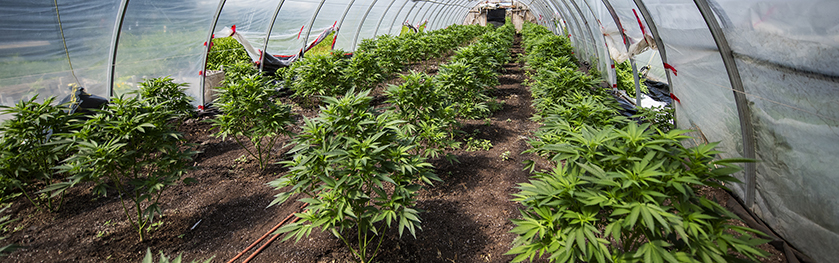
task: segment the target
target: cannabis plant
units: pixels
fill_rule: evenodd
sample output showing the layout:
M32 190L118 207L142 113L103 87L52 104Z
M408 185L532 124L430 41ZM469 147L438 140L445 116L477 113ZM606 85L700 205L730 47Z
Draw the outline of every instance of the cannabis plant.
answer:
M502 50L493 50L489 44L483 42L479 42L469 46L460 48L455 51L452 61L457 62L462 62L474 69L475 73L474 77L477 82L481 83L482 86L489 88L499 85L496 69L498 69L501 65L493 55L497 52L505 52Z
M421 52L424 46L424 42L421 36L425 34L420 32L421 33L408 34L400 35L399 37L400 41L401 39L398 51L402 56L405 60L404 62L412 63L417 62L423 60L424 56L425 55Z
M345 78L352 81L352 85L360 89L371 89L375 87L375 85L385 79L386 73L378 66L376 57L373 54L364 52L356 52L350 60L349 64L343 70L341 73L345 75Z
M251 59L242 45L237 40L232 37L225 37L221 38L216 38L212 39L212 45L207 57L207 70L223 70L227 71L229 66L235 64L240 63L251 64Z
M50 211L55 211L59 209L63 201L63 194L54 198L36 195L35 192L45 185L53 183L53 180L62 179L62 174L55 171L53 167L59 164L69 154L67 148L56 146L55 142L61 140L56 134L65 133L73 119L74 115L67 112L68 108L62 105L54 105L55 98L51 97L38 104L36 95L30 99L18 101L14 106L0 106L2 113L13 117L0 124L0 169L0 175L21 192L39 210L45 208Z
M684 148L680 143L687 131L654 132L646 125L631 124L622 129L584 127L579 131L566 130L563 135L567 138L565 143L542 146L543 150L549 151L557 165L552 171L538 171L530 182L521 184L514 200L525 206L520 219L513 220L516 227L511 231L518 235L513 247L508 253L516 255L513 261L532 260L546 255L550 261L567 262L741 262L732 252L736 252L752 260L767 253L755 247L767 241L752 237L763 234L755 230L730 224L730 220L737 218L718 204L696 193L699 187L723 187L722 182L737 182L730 174L741 170L735 163L751 160L741 159L717 159L713 144Z
M630 97L635 98L637 94L636 93L634 78L632 75L632 71L630 61L627 60L622 63L617 63L615 70L616 70L618 83L617 88L626 92ZM639 87L641 92L649 94L648 88L643 82L643 78L639 78Z
M375 49L367 49L366 53L369 52L376 58L378 67L387 74L389 74L400 71L403 67L403 63L404 59L399 51L400 42L397 38L389 35L381 35L376 38L375 45Z
M271 86L265 85L265 79L258 73L240 76L236 82L230 82L220 88L215 104L222 113L215 118L210 120L213 127L217 131L214 135L225 139L229 137L246 150L248 154L257 160L260 169L264 169L269 162L275 145L280 140L279 135L286 135L290 134L289 126L292 124L291 107L273 99L275 89Z
M568 57L574 64L578 63L573 55L573 48L570 41L567 37L555 35L543 26L530 23L525 23L522 32L523 40L523 44L526 56L526 61L529 67L535 69L542 68L543 64L555 57Z
M306 119L302 132L295 141L296 145L291 151L294 155L293 160L282 162L290 171L269 184L278 189L290 187L287 191L279 194L271 205L282 203L294 194L301 194L303 198L297 200L309 204L306 212L295 214L302 220L278 229L276 233L287 233L285 240L294 237L298 240L308 235L315 229L328 230L344 242L360 262L370 262L377 255L387 229L396 224L400 237L406 229L415 237L415 229L420 229L419 211L413 208L422 183L441 180L432 173L430 164L422 157L411 152L417 145L399 128L403 121L395 119L388 114L378 114L369 107L371 99L367 91L356 94L351 90L341 98L325 97L326 106L322 108L318 118ZM357 242L349 240L355 237Z
M486 84L481 82L477 77L477 69L471 66L464 60L456 60L440 66L440 71L434 78L435 85L439 85L439 90L443 93L446 98L454 104L458 116L466 118L477 119L487 116L491 113L489 105L493 100L487 93L489 88Z
M310 56L308 56L296 62L285 71L283 78L294 93L292 96L300 98L309 103L315 104L317 98L322 95L329 96L339 95L344 93L351 88L353 83L343 73L350 61L343 56L343 51L333 51L333 53Z
M387 102L394 106L392 110L398 118L406 121L410 126L406 127L406 132L417 139L420 144L422 155L428 157L435 158L447 148L458 148L460 143L453 139L459 125L455 117L455 111L453 106L446 97L432 81L431 77L425 74L412 71L410 74L400 76L405 82L400 85L390 85L385 92L388 98ZM447 155L451 162L454 157Z
M172 78L167 76L158 78L146 79L140 83L140 88L136 92L144 101L144 103L152 105L157 104L162 104L165 110L169 110L173 112L178 120L191 116L194 110L194 108L191 103L193 99L185 93L187 83L175 83Z
M532 103L535 109L545 115L550 113L551 109L558 106L562 106L568 95L574 91L591 93L593 88L601 81L599 79L567 67L560 68L540 68L534 76L531 76L532 81L529 82L534 99Z
M116 191L121 203L123 211L142 242L145 236L145 230L161 212L160 196L167 188L178 183L190 167L194 151L189 150L190 146L184 144L181 134L175 131L170 120L177 114L166 108L165 103L147 104L141 98L121 96L113 99L105 110L100 110L86 121L74 126L72 130L61 144L74 149L75 154L66 159L64 164L57 167L59 171L71 174L67 181L53 184L42 191L51 192L53 196L59 195L71 187L81 182L95 182L93 193L106 197L109 189Z
M661 130L666 132L675 129L674 114L675 111L673 107L665 106L658 107L650 107L652 108L641 107L637 108L637 114L631 117L636 118L643 122L650 123L653 128Z

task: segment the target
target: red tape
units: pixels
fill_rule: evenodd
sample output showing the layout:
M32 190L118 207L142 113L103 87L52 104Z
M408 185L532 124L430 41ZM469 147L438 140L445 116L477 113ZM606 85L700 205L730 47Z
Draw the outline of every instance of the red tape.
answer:
M638 15L635 9L633 9L633 12L639 25L641 30L644 35L646 35L645 28Z
M301 34L302 34L302 31L305 26L306 25L302 26L301 27L301 28L298 34L297 39L299 39Z
M668 69L672 71L675 77L676 75L677 77L677 70L671 65L667 63L664 63L665 70L666 69Z
M645 28L638 15L635 9L633 9L633 14L634 12L637 22L638 22L643 35L642 36L644 41L649 45L649 42L647 41Z
M680 103L681 103L680 99L677 97L672 93L670 93L669 96L674 100Z

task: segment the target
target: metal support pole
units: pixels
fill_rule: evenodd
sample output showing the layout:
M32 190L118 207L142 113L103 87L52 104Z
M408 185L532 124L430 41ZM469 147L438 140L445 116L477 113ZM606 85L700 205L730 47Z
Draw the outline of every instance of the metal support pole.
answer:
M351 51L355 51L357 44L359 35L363 25L370 12L377 2L379 0L374 0L370 5L364 15L363 15L362 19L359 24L355 35L353 38L352 42L352 46Z
M557 7L553 6L555 4L551 1L543 0L546 8L545 12L550 12L551 20L550 20L553 31L555 34L560 35L562 34L560 25L558 25L557 21L559 14L558 10L557 12Z
M430 13L432 14L428 16L425 16L424 14L425 19L429 21L426 29L430 31L432 27L433 23L433 17L436 17L442 10L446 5L447 4L438 4L438 5L434 7L434 11Z
M445 24L444 21L445 21L444 16L439 16L444 13L450 13L453 8L444 9L441 6L441 10L439 10L432 20L431 24L437 25L441 25L436 28L439 29ZM459 3L463 2L464 4L469 0L459 0L452 6L463 5ZM440 19L438 24L438 18L443 18L441 21Z
M560 11L566 19L565 18L566 23L570 22L573 26L568 29L573 31L572 35L574 36L575 42L577 45L577 51L582 50L586 53L584 42L585 42L584 35L580 23L571 11L569 6L563 1L561 5L559 0L551 0L555 2ZM577 52L576 57L582 61L582 57L581 52ZM579 46L582 45L582 47Z
M637 66L635 60L632 56L629 56L630 63L635 87L635 104L636 108L642 108L641 98L640 79L638 75ZM631 46L629 39L623 31L623 27L621 23L619 18L608 0L603 0L605 4L611 15L616 22L619 28L618 28L620 32L627 50L628 52ZM615 67L615 73L617 77L617 75Z
M472 9L469 9L467 8L464 13L460 20L460 24L464 24L466 16L467 17L469 13L470 12L468 11Z
M416 18L420 11L422 11L422 7L423 9L428 2L426 1L425 0L418 10L416 14L415 12L414 15L412 19L410 19L416 21ZM410 12L413 10L409 11L409 16L410 14ZM407 15L406 18L407 20ZM409 19L408 21L410 21Z
M325 1L326 0L321 0L310 21L308 25L308 29L306 34L305 35L303 43L303 49L305 49L308 44L308 39L312 30L312 27L316 18L318 15Z
M343 13L338 23L337 24L337 32L335 32L335 37L337 40L338 35L341 31L344 20L353 4L354 4L355 0L351 0L348 4Z
M436 5L429 6L423 14L418 21L423 21L427 20L427 18L426 16L428 13L432 8L436 10L439 6L439 5L443 5L442 4L438 4L435 6ZM427 28L427 25L426 26Z
M638 74L637 67L636 62L635 64L635 59L630 56L629 60L630 60L631 67L633 78L633 79L635 86L635 92L636 96L635 100L636 108L642 108L641 98L640 81Z
M396 1L397 0L392 0L388 6L382 14L378 22L375 30L374 31L373 37L377 37L377 33L385 17L392 6ZM395 14L398 15L398 14L399 13Z
M465 21L465 16L469 14L469 12L474 7L470 7L467 5L458 6L461 8L457 8L457 7L452 9L452 12L450 12L447 24L458 24L462 26ZM458 15L457 17L458 12L462 12L461 9L465 9L464 19L462 19L459 23L457 20ZM466 2L467 4L473 1L471 1L471 0Z
M563 1L562 5L566 8L562 8L559 4L558 0L552 0L557 3L556 5L566 18L565 20L567 24L570 20L575 28L576 27L575 33L572 33L576 40L576 44L581 45L584 51L587 52L587 48L585 44L585 37L582 29L580 25L581 24L573 14L568 5ZM575 54L579 61L583 61L584 60L581 52L576 52ZM577 51L581 50L578 45ZM567 27L571 30L571 27Z
M608 51L608 43L606 38L604 34L603 35L601 30L599 35L603 38L604 44L605 45L599 48L603 48L606 47L607 49L603 50L601 50L601 52L605 52L605 56L611 63L609 64L614 65L614 61L611 58ZM592 15L596 20L598 26L599 26L602 30L603 26L600 20L595 12L594 12L592 7L587 0L583 0L583 1L586 5L586 6ZM607 67L607 71L609 70Z
M542 9L540 4L537 8L533 4L532 0L531 3L527 6L530 11L535 14L539 14L543 13L547 14L550 13L551 18L551 22L553 23L557 17L558 13L557 8L552 2L548 1L544 1L541 3L545 5L546 8ZM554 34L558 34L556 24L551 25L551 30Z
M108 82L108 91L109 97L114 97L114 92L113 85L114 87L115 62L118 46L121 29L129 0L122 0L118 12L118 16L115 22L114 28L112 34L111 44L110 49L110 55L108 63L108 72L107 76ZM203 88L203 77L201 83ZM201 100L203 101L203 91ZM223 5L224 0L222 0Z
M555 11L555 12L559 13L562 19L563 24L560 26L564 29L568 31L568 38L574 43L580 43L579 37L580 33L575 30L573 26L568 26L568 21L572 18L567 14L565 9L557 2L559 0L550 0Z
M398 18L398 16L401 12L402 10L409 1L405 0L407 1L400 7L399 11L395 14L390 26L387 34L391 34L393 27L393 26L395 22ZM416 5L416 3L413 4Z
M545 27L550 29L553 33L554 29L553 28L547 25L547 20L545 15L549 13L550 9L550 7L547 3L543 1L538 1L540 2L533 1L536 3L532 3L532 7L536 8L537 13L540 17L542 22Z
M590 40L596 43L594 39L594 35L589 25L587 20L584 16L582 12L577 5L575 0L569 0L574 8L575 9L571 10L572 16L576 16L573 11L576 10L580 20L583 22L582 26L584 26L589 34ZM590 56L592 55L592 50L591 52L590 48L594 48L587 45L586 45L586 47L587 55ZM586 44L589 42L587 41L586 40ZM596 55L596 50L595 53Z
M663 64L667 64L668 62L666 52L666 48L663 42L658 33L656 24L648 10L642 0L633 0L647 23L648 28L653 37L654 41L656 42L657 48ZM670 72L665 69L666 77L668 82L671 87L671 92L674 90L673 83L671 80Z
M271 21L269 22L269 26L267 30L265 40L264 39L263 51L261 55L260 53L260 69L259 67L260 72L262 72L264 65L264 60L263 56L265 56L267 52L268 47L267 47L273 28L274 25L279 12L285 0L280 0L276 8L274 13L273 13Z
M613 7L609 1L610 0L600 0L603 2L610 14L610 15L615 22L618 28L618 30L627 49L629 48L629 43L628 38L623 30L623 27L621 21ZM613 74L614 77L613 82L613 88L617 88L617 79L616 66L613 60L613 64L610 70Z
M454 7L446 10L445 9L443 16L440 17L441 20L440 25L449 25L452 23L450 22L452 13L454 13L457 8L458 7Z
M553 0L547 1L549 7L553 13L560 16L560 18L564 24L560 24L560 32L564 28L568 30L568 34L572 36L564 35L567 37L574 43L580 42L577 40L575 40L577 34L575 32L573 28L568 26L566 21L569 19L559 4Z
M751 122L751 114L738 68L734 59L733 52L728 43L724 33L707 1L703 0L693 0L702 15L715 41L718 48L727 72L732 88L739 117L743 143L743 157L753 159L755 158L755 144L754 129ZM745 163L745 173L746 193L745 202L747 207L753 210L755 190L756 186L756 170L755 163Z
M462 8L464 9L463 14L461 17L460 22L456 22L458 21L456 19L454 22L459 24L462 25L465 23L465 18L468 16L469 12L472 8L468 6L463 6Z
M638 108L642 107L641 99L640 80L637 70L637 66L633 57L629 55L629 59L631 67L636 94L635 103L636 107ZM629 39L623 31L623 27L618 16L612 6L608 0L602 0L606 6L614 20L615 20L626 47L627 51L629 51L631 45ZM616 78L617 78L616 68L614 69Z
M445 4L442 4L438 6L438 7L431 15L430 19L429 20L429 25L430 25L429 29L436 26L436 20L440 13L441 13L445 10L446 6Z
M540 5L537 3L533 3L537 0L532 0L527 4L529 8L534 15L540 15L544 12Z
M546 23L546 27L548 27L550 31L555 33L556 35L556 27L553 23L554 17L555 19L555 14L550 6L547 1L543 0L540 0L540 2L538 5L540 8L539 15L543 17L543 19Z
M458 10L454 12L453 15L452 20L453 18L452 23L455 24L463 25L465 21L466 16L468 16L469 12L471 9L463 7L460 9L455 9ZM463 14L462 16L458 15L459 12L463 12ZM458 17L460 17L459 21L458 18Z
M408 17L411 13L413 9L417 6L417 2L414 2L414 3L411 8L407 11L405 16L404 18L406 21ZM391 25L391 30L393 29L393 25L394 27L396 20L396 16ZM403 23L400 23L400 27L402 24ZM390 31L389 32L390 34Z

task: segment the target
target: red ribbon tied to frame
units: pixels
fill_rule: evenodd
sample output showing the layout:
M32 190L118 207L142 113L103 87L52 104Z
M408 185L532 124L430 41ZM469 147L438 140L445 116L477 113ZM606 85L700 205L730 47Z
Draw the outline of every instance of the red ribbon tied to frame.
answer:
M669 97L672 99L680 103L681 103L680 99L677 97L672 93L671 94L670 92Z
M664 65L665 69L668 69L672 71L675 77L676 75L677 77L677 70L671 65L667 63L662 64Z

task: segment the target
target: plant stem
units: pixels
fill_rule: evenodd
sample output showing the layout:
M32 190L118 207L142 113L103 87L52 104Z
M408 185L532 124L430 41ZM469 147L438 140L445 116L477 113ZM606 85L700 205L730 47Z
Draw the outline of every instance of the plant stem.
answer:
M246 151L249 155L254 156L256 157L253 152L252 152L246 147L244 145L236 135L235 137L235 135L231 137L233 137L235 142Z
M15 184L21 191L30 202L35 206L38 211L42 211L41 207L32 199L24 188L19 183L15 183Z
M362 232L365 232L360 224L356 224L358 225L358 231L359 251L359 257L361 258L362 262L366 262L365 251L366 253L366 233L364 238L362 238Z
M385 224L382 224L382 226L380 230L379 231L380 234L379 241L375 250L374 251L374 252L370 258L374 258L377 254L380 248L382 243L385 236L384 232Z
M346 239L339 233L338 237L342 240L347 247L350 248L352 254L358 256L358 252L354 249L350 245Z

